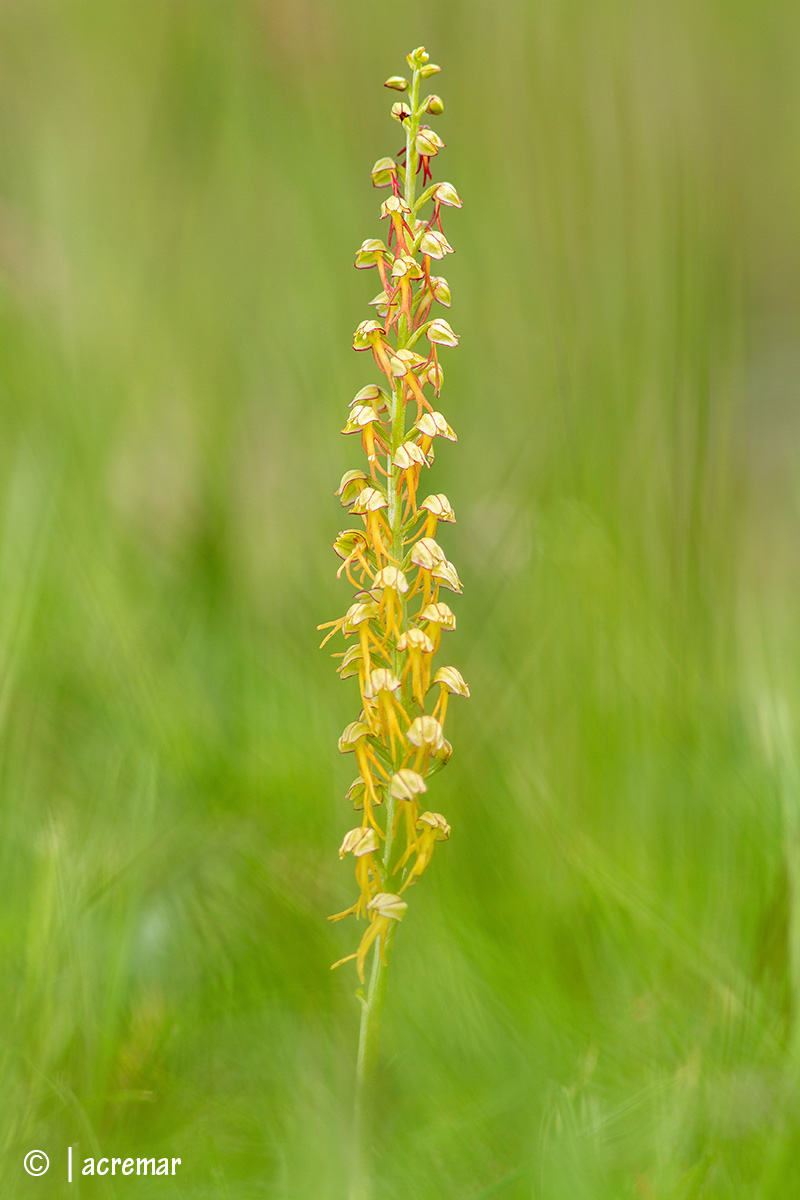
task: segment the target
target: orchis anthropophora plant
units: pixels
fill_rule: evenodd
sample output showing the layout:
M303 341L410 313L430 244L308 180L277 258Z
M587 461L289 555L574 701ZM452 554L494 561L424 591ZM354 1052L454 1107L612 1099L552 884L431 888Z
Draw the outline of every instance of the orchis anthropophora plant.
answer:
M469 696L468 688L455 666L433 667L443 634L455 628L455 617L440 592L462 592L458 574L437 541L438 524L456 520L449 500L441 493L426 494L421 477L433 464L435 439L457 440L437 405L443 381L438 348L457 346L458 339L446 319L432 314L434 305L450 307L450 287L431 267L453 251L442 229L442 209L462 206L451 183L432 181L431 163L445 143L423 120L444 110L437 95L420 96L422 82L440 71L421 46L407 56L412 80L393 75L384 86L407 96L392 105L391 116L405 128L406 144L398 159L380 158L371 171L373 186L390 190L380 212L388 227L385 239L367 238L356 253L355 267L376 270L382 288L371 302L378 318L361 322L354 335L354 350L371 353L380 381L367 383L353 398L343 434L359 436L368 468L349 470L336 491L357 522L337 536L333 547L356 594L345 615L318 628L330 629L322 644L340 632L353 643L338 656L340 676L357 679L362 711L339 738L340 753L353 753L358 772L347 796L361 816L360 825L346 832L338 854L355 858L355 902L330 920L351 916L367 924L356 950L334 966L354 959L362 984L368 954L375 945L368 988L363 995L359 1064L359 1096L376 1055L388 949L408 906L409 889L430 866L436 843L449 839L450 827L443 815L424 809L427 780L449 760L452 750L443 733L450 695ZM424 191L416 195L418 175Z

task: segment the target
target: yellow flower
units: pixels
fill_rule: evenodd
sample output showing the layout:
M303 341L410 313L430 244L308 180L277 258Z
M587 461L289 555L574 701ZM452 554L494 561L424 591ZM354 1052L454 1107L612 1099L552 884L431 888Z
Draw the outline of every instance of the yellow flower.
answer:
M399 870L412 855L416 854L415 862L405 882L400 889L401 892L420 877L429 864L433 855L435 843L449 839L450 827L443 816L437 813L425 812L418 819L415 826L418 835L415 841L409 845L403 857L397 865Z
M355 953L348 955L333 964L331 970L349 961L356 960L357 970L360 981L364 983L364 966L368 949L377 938L382 961L386 966L385 949L386 936L392 921L400 921L408 907L406 902L402 901L396 893L377 893L366 905L370 915L370 923Z

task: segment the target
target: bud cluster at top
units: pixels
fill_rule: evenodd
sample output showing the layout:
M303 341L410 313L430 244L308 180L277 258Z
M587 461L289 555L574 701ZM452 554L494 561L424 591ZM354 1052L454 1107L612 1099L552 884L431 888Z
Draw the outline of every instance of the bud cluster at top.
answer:
M428 868L436 843L449 839L450 826L440 813L427 810L428 778L445 765L453 751L444 732L450 696L469 696L465 681L453 665L433 665L444 635L455 629L455 617L444 595L462 592L457 570L439 543L439 525L456 521L449 499L422 486L440 441L456 442L456 434L438 406L443 382L440 348L457 346L459 338L441 313L451 303L450 284L436 271L453 250L442 227L443 210L462 206L453 184L433 181L432 164L446 145L426 120L444 111L438 94L421 95L424 81L440 72L422 46L406 56L411 76L391 76L384 85L398 96L390 115L405 128L406 145L396 159L381 157L371 170L373 186L389 191L379 210L386 235L366 239L355 254L355 268L376 271L382 288L370 302L376 315L356 328L353 349L371 354L377 377L354 395L342 433L359 439L367 461L344 474L336 493L354 520L333 542L340 568L356 592L345 615L318 628L329 630L322 644L339 633L349 645L337 656L340 677L357 681L362 709L340 738L339 752L353 755L358 772L346 795L361 821L344 835L339 854L353 856L357 894L354 903L331 920L352 915L368 923L356 952L339 961L355 960L362 981L367 952L376 940L383 956L387 939L407 909L406 893Z

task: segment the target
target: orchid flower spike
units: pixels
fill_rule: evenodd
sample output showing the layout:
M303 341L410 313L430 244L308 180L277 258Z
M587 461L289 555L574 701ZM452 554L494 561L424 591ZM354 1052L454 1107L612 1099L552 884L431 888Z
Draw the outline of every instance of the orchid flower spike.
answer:
M438 407L445 376L438 358L457 349L460 340L448 321L452 297L448 281L430 267L454 252L442 225L457 217L462 201L451 182L432 179L434 169L448 157L444 140L432 126L445 107L441 98L423 85L440 70L422 46L410 52L401 74L387 76L384 86L391 93L390 116L405 132L405 151L377 159L369 173L372 186L382 191L373 226L355 253L355 269L378 272L380 291L371 285L371 316L358 323L351 343L377 373L356 392L343 414L340 430L363 455L343 475L335 492L352 523L334 539L339 577L345 576L354 592L340 617L322 624L326 642L341 637L344 644L335 654L339 676L356 692L353 719L339 738L339 752L354 757L358 773L345 792L349 811L360 823L344 835L338 854L355 876L355 889L332 921L350 917L367 922L355 949L334 965L354 960L359 979L364 982L368 956L374 952L369 989L363 996L363 1021L375 1020L373 984L382 971L407 904L405 894L430 866L435 846L449 838L450 826L441 814L421 810L432 776L449 761L453 749L443 732L450 696L468 697L469 690L456 666L434 666L443 633L455 629L455 617L439 590L462 591L458 572L438 540L455 520L452 504L441 491L416 496L434 461L434 445L456 441L455 431Z

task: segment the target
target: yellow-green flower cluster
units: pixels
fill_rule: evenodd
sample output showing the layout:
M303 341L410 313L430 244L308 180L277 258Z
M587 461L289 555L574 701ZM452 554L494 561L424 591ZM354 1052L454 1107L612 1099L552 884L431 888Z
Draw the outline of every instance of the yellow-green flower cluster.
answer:
M386 239L367 238L356 253L355 267L376 270L382 288L371 302L377 317L361 323L354 334L353 349L371 353L380 381L366 384L354 397L342 433L360 438L367 467L346 472L336 493L355 520L333 542L344 573L357 592L345 615L320 627L329 631L322 644L340 632L350 644L339 657L338 674L358 681L362 711L340 736L339 752L353 755L359 773L346 794L362 821L344 835L339 854L354 856L357 897L351 906L331 920L351 915L368 923L357 950L340 962L355 959L362 982L367 953L376 940L383 956L388 935L408 908L402 893L427 870L437 842L449 839L450 827L442 815L426 809L427 779L446 763L453 752L444 732L450 695L469 696L467 685L455 666L433 666L443 635L455 629L455 616L442 594L462 592L458 574L439 543L438 525L456 520L450 501L441 493L428 493L422 482L432 464L437 440L456 442L456 435L437 405L444 380L438 348L456 346L459 340L446 319L435 315L434 305L450 307L450 289L446 279L432 271L453 250L442 229L442 209L462 207L451 183L432 183L431 163L445 143L422 119L444 111L438 95L419 96L424 80L440 71L421 46L407 56L412 78L390 77L385 86L406 96L392 105L391 116L405 127L406 147L397 160L382 157L371 170L373 186L391 190L380 211L388 227ZM417 175L426 189L416 197Z

